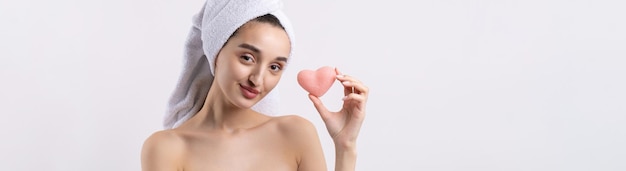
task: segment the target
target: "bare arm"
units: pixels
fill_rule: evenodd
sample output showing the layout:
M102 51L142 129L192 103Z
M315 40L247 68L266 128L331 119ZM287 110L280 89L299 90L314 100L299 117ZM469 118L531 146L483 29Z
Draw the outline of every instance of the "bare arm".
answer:
M141 155L141 165L143 171L173 171L182 170L180 163L182 155L184 143L172 132L166 131L160 131L153 134L144 142Z
M290 147L293 151L296 156L296 161L298 166L297 171L323 171L327 170L326 162L324 156L322 148L317 131L313 124L309 121L299 116L292 115L290 116L286 116L281 119L281 132L283 132L285 137L289 140Z
M357 152L355 147L348 147L335 144L335 171L351 171L355 170L355 166L357 157Z
M365 111L369 90L366 86L357 79L351 76L343 75L337 70L336 71L338 75L337 80L341 82L344 87L344 92L343 105L342 109L336 112L331 112L324 106L319 98L313 95L309 95L310 99L319 113L326 126L329 133L332 138L335 145L336 154L335 171L354 171L355 169L357 155L356 148L356 142L360 129L365 117Z

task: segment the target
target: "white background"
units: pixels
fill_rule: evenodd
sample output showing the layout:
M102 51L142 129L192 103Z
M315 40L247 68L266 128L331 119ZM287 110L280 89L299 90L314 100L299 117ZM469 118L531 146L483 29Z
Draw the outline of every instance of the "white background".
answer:
M285 114L298 114L310 120L317 126L330 168L334 165L332 144L319 117L295 78L297 71L326 65L339 67L344 73L360 78L371 90L367 115L358 144L359 156L356 170L426 170L435 171L568 170L609 171L626 170L626 54L626 5L625 1L589 0L560 1L556 0L493 0L471 1L458 0L382 1L333 0L301 1L289 0L285 2L286 12L293 22L297 37L297 47L292 63L280 82ZM199 10L204 1L142 0L53 0L1 0L0 9L0 170L140 170L140 152L143 141L153 132L160 130L166 102L182 67L182 49L191 21L191 16ZM332 109L338 109L342 92L336 83L322 100Z

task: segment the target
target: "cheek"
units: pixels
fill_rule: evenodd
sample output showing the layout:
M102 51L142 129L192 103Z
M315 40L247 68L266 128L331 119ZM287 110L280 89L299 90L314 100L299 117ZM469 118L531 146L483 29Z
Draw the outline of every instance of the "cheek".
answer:
M265 85L264 86L268 88L270 90L271 90L276 87L276 86L279 82L281 77L280 73L279 75L276 75L268 76L265 81Z
M249 71L248 72L249 68L240 63L237 59L233 60L232 60L227 64L229 68L227 75L232 79L239 80L246 79L246 75L248 75Z
M233 57L225 56L219 56L219 59L216 64L215 77L219 80L220 84L230 84L240 78L242 74L242 71L240 71L241 67L237 67L237 62L239 61L233 60Z

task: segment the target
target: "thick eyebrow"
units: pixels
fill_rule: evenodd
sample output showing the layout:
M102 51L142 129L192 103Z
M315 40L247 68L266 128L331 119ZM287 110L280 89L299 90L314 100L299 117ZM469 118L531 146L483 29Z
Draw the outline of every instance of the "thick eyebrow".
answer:
M276 58L276 60L285 62L286 64L288 61L289 60L285 57L282 57L280 56Z
M241 45L237 46L243 48L248 49L256 53L260 53L260 50L254 46L251 45L246 43L242 43L244 44L239 44Z
M243 48L248 49L256 53L260 54L261 52L258 48L252 45L245 43L244 43L237 46ZM280 56L279 55L276 59L276 60L286 62L288 62L288 58Z

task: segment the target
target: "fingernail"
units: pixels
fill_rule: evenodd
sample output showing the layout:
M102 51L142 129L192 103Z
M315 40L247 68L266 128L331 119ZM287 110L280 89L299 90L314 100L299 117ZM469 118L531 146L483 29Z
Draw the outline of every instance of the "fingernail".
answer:
M339 78L343 78L345 76L343 75L338 75L335 77Z
M349 81L345 81L343 82L342 83L342 84L347 85L351 84L350 83Z
M344 100L345 100L349 97L347 96L345 96L341 99Z

